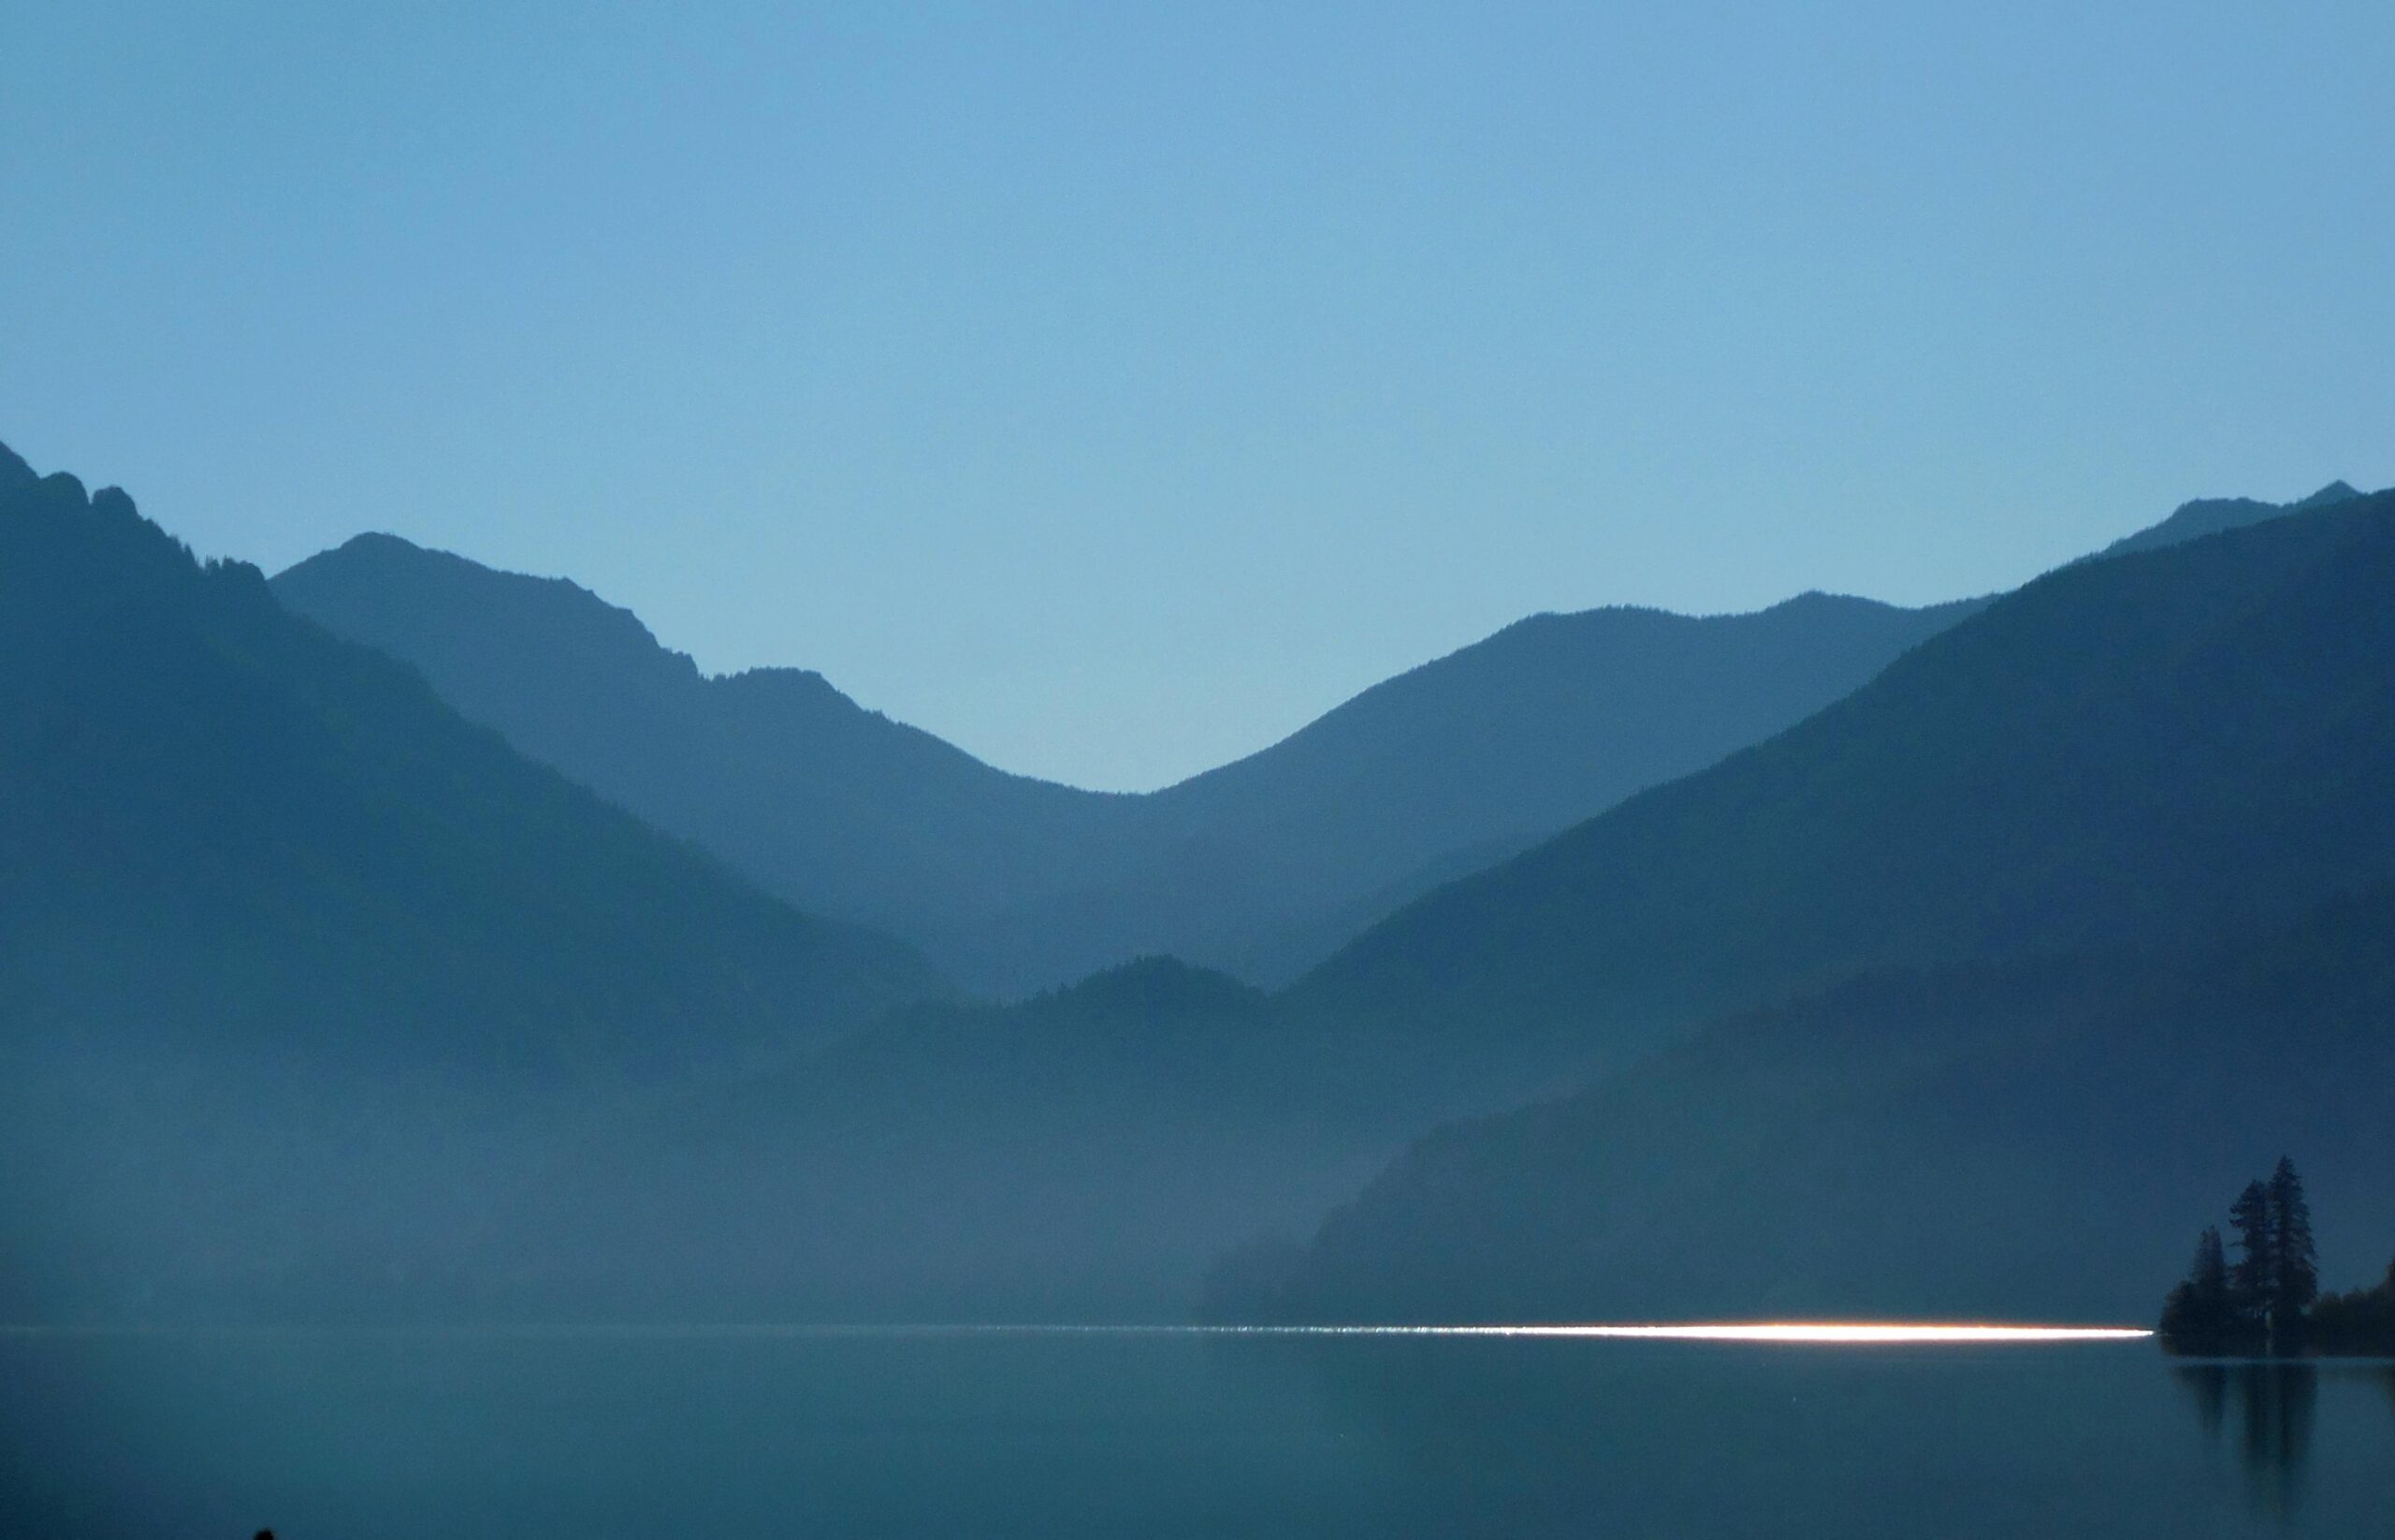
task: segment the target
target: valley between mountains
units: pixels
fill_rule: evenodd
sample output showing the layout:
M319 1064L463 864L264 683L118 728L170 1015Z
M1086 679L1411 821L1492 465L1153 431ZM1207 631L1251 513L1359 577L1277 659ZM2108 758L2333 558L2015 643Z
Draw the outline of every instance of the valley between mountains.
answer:
M2183 1260L2185 1216L2292 1149L2361 1275L2395 1248L2395 1214L2371 1212L2395 1145L2395 497L2333 485L2302 502L2204 501L2012 592L1915 610L1810 593L1752 615L1692 617L1623 607L1531 618L1366 691L1278 745L1146 796L1093 793L1006 774L796 668L713 677L586 589L368 534L278 574L195 558L124 496L0 456L0 1314L16 1320L1480 1320L1715 1311L2042 1312L2137 1320Z

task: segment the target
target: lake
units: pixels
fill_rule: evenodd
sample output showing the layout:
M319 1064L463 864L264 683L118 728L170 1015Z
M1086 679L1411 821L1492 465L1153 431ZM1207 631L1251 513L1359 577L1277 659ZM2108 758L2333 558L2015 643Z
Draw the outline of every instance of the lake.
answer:
M1183 1332L765 1330L0 1334L0 1533L247 1538L269 1524L285 1540L440 1536L549 1537L1358 1535L1900 1536L2382 1534L2395 1496L2395 1367L2381 1364L2192 1365L2167 1360L2150 1342L1872 1347L1468 1337L1253 1336Z

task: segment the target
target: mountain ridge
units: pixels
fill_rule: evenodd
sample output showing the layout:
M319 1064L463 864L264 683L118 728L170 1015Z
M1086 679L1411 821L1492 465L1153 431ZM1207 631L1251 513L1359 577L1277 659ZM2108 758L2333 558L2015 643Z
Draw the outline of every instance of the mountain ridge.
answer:
M1495 1318L1534 1305L1560 1319L1601 1302L1664 1314L1661 1294L1604 1294L1584 1278L1546 1291L1534 1224L1498 1249L1423 1196L1461 1187L1466 1215L1536 1208L1476 1169L1433 1157L1516 1120L1524 1099L1624 1082L1607 1063L1674 1064L1683 1032L1708 1042L1703 996L1683 999L1650 1024L1600 1010L1527 1025L1510 1015L1503 981L1526 971L1504 948L1579 924L1580 903L1553 919L1505 915L1444 956L1366 998L1333 999L1305 986L1267 996L1169 959L1137 963L1018 1006L931 1007L848 1039L791 1074L677 1106L658 1132L611 1141L557 1206L590 1217L592 1255L669 1258L727 1256L748 1213L773 1211L828 1247L742 1242L737 1267L701 1277L621 1276L638 1309L692 1297L727 1319L792 1298L835 1319L1171 1320L1189 1301L1193 1265L1261 1230L1321 1231L1314 1251L1242 1256L1217 1273L1211 1311L1227 1318ZM2336 762L2341 742L2312 707L2375 657L2367 625L2331 648L2302 629L2284 639L2281 661L2298 671L2280 690L2213 673L2244 631L2330 597L2338 580L2379 581L2381 564L2330 521L2242 536L2283 549L2272 559L2231 545L2108 564L2007 598L1909 656L1931 677L1907 684L1887 672L1865 694L1894 694L1894 727L1814 761L1799 786L1858 775L1859 750L1954 740L1932 706L1959 701L1990 719L1960 741L1972 756L2042 734L1973 684L2008 678L2066 742L2083 721L2122 723L2054 778L2112 818L2117 776L2082 773L2109 760L2141 767L2135 745L2184 707L2219 696L2251 705L2267 732L2293 729L2302 753L2260 756L2251 772ZM2097 964L2066 960L2054 981L2006 955L1941 962L1939 944L1891 961L1840 956L1765 981L1741 1007L1750 1019L1838 1020L1851 1002L1873 1004L1884 1054L1844 1053L1809 1079L1763 1056L1745 1076L1758 1130L1782 1091L1824 1078L1877 1086L1943 1041L1902 1053L1905 1001L1953 995L1955 1016L1988 994L1977 979L2026 973L2033 1006L2124 998L2154 975L2138 948L2170 948L2229 912L2231 938L2277 895L2292 913L2334 885L2335 870L2278 835L2267 808L2197 841L2209 851L2256 845L2257 907L2168 883L2147 927L2116 926ZM1767 1281L1720 1308L1831 1307L1816 1259L1758 1228L1749 1268L1692 1218L1680 1225L1709 1277ZM2101 1252L2112 1299L2134 1293L2141 1251ZM1577 1167L1522 1172L1523 1186L1569 1192L1599 1178ZM1781 754L1801 727L1693 777L1737 778L1737 758ZM1938 1293L1918 1273L1914 1304L1982 1303L1994 1294ZM2331 805L2367 810L2374 758ZM1956 833L1974 865L2017 841ZM671 1157L675 1128L707 1128L706 1150ZM1519 1269L1473 1290L1475 1254ZM2353 1190L2350 1168L2328 1164L2323 1197ZM2137 1234L2176 1254L2185 1238L2160 1226ZM1878 896L1881 910L1903 911L1918 895L1901 887ZM1965 792L2005 784L2008 766L1994 762ZM2148 787L2163 818L2194 804ZM1757 837L1754 821L1698 819L1729 823L1734 844ZM1623 955L1668 958L1676 948L1649 939ZM2034 827L2046 808L2034 801L2004 811ZM1401 936L1391 949L1409 961L1434 950ZM1874 980L1963 980L1906 991ZM1865 777L1858 795L1886 802L1883 778ZM1600 993L1575 979L1561 993L1583 1004ZM1667 873L1682 863L1669 850L1646 864ZM1815 972L1832 1006L1808 1007ZM1637 798L1597 821L1636 818ZM2033 1014L2019 1040L2043 1041Z
M2357 1213L2392 1154L2395 978L2395 492L2379 492L2047 575L1909 654L1865 689L1782 735L1619 806L1511 862L1445 887L1373 928L1283 998L1298 1013L1374 1020L1389 1042L1421 1039L1460 1055L1515 1051L1579 1068L1585 1090L1434 1129L1301 1242L1261 1243L1224 1257L1208 1309L1231 1319L1534 1319L1676 1311L2122 1312L2159 1295L2186 1242L2174 1213L2202 1213L2212 1185L2292 1148L2372 1244L2395 1236ZM2075 1177L2092 1208L2055 1219L2056 1245L2014 1243L2041 1204L2062 1203Z
M2182 1260L2196 1219L2249 1170L2294 1151L2340 1238L2331 1272L2365 1280L2395 1242L2395 1223L2379 1211L2395 1074L2395 885L2328 900L2281 931L2235 930L2189 947L2054 954L1873 972L1735 1016L1567 1097L1433 1130L1325 1218L1307 1242L1252 1242L1217 1261L1200 1314L1212 1320L1527 1321L1720 1315L2142 1320Z
M904 943L791 910L696 848L659 834L443 705L414 670L289 614L248 564L200 561L112 487L90 493L70 474L34 478L0 457L0 1300L17 1320L255 1307L265 1299L312 1311L445 1255L571 1126L658 1084L779 1065L909 1000L948 994L947 984ZM298 1278L340 1279L351 1284L281 1293Z
M2147 762L2156 787L2169 784L2156 743L2123 743L2086 700L2045 695L2045 679L2129 702L2146 686L2141 677L2088 673L2084 660L2133 646L2143 666L2165 670L2222 712L2259 722L2267 710L2232 688L2243 663L2223 639L2200 661L2181 655L2171 627L2225 638L2261 574L2239 568L2241 559L2335 562L2320 553L2336 531L2362 531L2338 550L2382 556L2379 532L2395 497L2380 494L2190 543L2058 569L1908 654L1869 685L1784 734L1696 775L1645 792L1516 859L1438 890L1357 938L1298 986L1328 1010L1435 1016L1441 995L1474 995L1484 1010L1502 999L1560 1022L1611 989L1612 1010L1647 1021L1735 1005L1743 989L1803 985L1793 960L1829 925L1846 927L1845 953L1804 965L1832 970L1918 956L1875 957L1868 936L1923 932L1924 917L1910 903L1868 918L1829 898L1831 888L1867 894L1907 861L1946 871L1942 918L1998 948L2057 931L2063 915L2046 900L2068 891L2016 861L2018 891L1976 895L1962 879L1969 860L1951 847L1961 825L1940 825L1971 796L2012 800L2039 794L2028 754L2071 724L2054 750L2078 762L2149 819L2159 819L2168 797L2139 793L2129 764ZM2156 901L2144 859L2176 843L2157 838L2142 846L2096 825L2095 805L2047 788L2054 813L2077 819L2075 855L2112 864L2101 876L2135 906ZM2178 586L2124 584L2125 563L2180 562L2189 575ZM1867 742L1880 782L1863 789L1835 764ZM2010 718L1999 727L1945 704L1968 694L2001 703ZM2254 656L2301 677L2282 639L2258 636ZM2339 861L2325 830L2305 835L2329 869ZM2064 860L2060 836L2028 827L2022 835ZM1705 928L1728 912L1746 916L1736 938ZM1720 954L1698 959L1689 937L1713 933ZM2099 905L2082 893L2067 910L2091 923ZM2285 582L2338 582L2335 572L2279 574ZM1919 736L1925 722L1954 735L1933 749ZM2176 897L2219 887L2190 872ZM2236 822L2229 807L2205 809L2224 832ZM2122 595L2109 610L2081 598L2091 591ZM1531 958L1580 957L1563 973ZM1714 885L1703 898L1687 886L1700 872ZM1912 778L1934 773L1940 802ZM2359 760L2385 746L2356 742ZM1770 808L1806 810L1793 823ZM1981 767L2016 765L2008 778ZM1546 884L1533 914L1523 907Z
M659 641L632 614L564 579L524 577L374 534L302 561L272 580L286 604L419 667L452 705L651 821L701 843L793 903L906 935L972 987L1017 998L1142 954L1169 952L1271 987L1296 979L1377 920L1464 871L1500 862L1638 792L1695 771L1795 723L1863 684L1905 650L1986 605L1982 597L1909 610L1816 589L1745 613L1689 617L1632 604L1528 616L1478 641L1382 680L1259 750L1149 793L1095 793L1000 770L928 733L863 706L812 670L759 669L712 676ZM2339 481L2295 503L2199 499L2098 553L2105 558L2163 547L2359 495Z
M2382 496L2070 569L1951 617L1816 594L1722 623L1626 607L1525 622L1398 679L1301 746L1323 764L1235 807L1253 831L1348 801L1369 826L1462 792L1494 829L1547 786L1436 773L1401 792L1419 748L1372 719L1396 696L1401 719L1502 762L1526 740L1474 734L1474 717L1568 694L1603 750L1638 716L1604 693L1687 709L1690 679L1736 678L1788 651L1780 626L1853 621L1860 655L1815 646L1811 690L1873 662L1895 626L1932 632L1826 708L1401 909L1292 989L1270 995L1177 960L1133 961L1011 1006L902 1003L939 986L902 948L798 917L693 848L664 839L442 704L425 668L324 634L239 563L202 568L119 493L19 477L0 459L0 498L71 501L85 534L52 563L11 558L0 651L0 897L3 1053L1 1251L61 1258L141 1309L140 1277L174 1280L174 1309L529 1318L745 1318L798 1303L830 1317L1172 1318L1205 1259L1259 1227L1298 1228L1365 1184L1423 1130L1585 1083L1611 1060L1670 1044L1724 1009L1764 1012L1869 969L1965 967L1978 953L2071 943L2162 947L2203 925L2274 923L2384 864L2386 619L2370 601L2395 581ZM821 710L906 763L916 740L803 671L706 678L622 610L598 617L610 647L577 647L597 598L563 580L514 579L455 559L416 620L444 635L460 582L526 594L523 642L468 646L468 664L505 663L576 732L582 697L639 706L603 742L805 743L791 720ZM1138 803L1144 844L1081 901L1101 910L1239 851ZM859 964L858 986L811 1024L790 1018L795 936ZM989 805L970 797L909 828L949 784L927 777L896 823L934 858ZM1642 656L1624 635L1668 644L1629 685L1571 659ZM78 608L83 569L151 586ZM887 763L864 758L825 792L886 791ZM101 1059L79 1022L142 1023ZM751 694L789 707L777 727L717 703ZM1447 875L1438 854L1365 906ZM2182 846L2237 880L2151 858ZM396 538L356 547L420 567Z
M2113 542L2096 554L2098 559L2152 550L2265 521L2292 513L2324 508L2365 495L2339 478L2302 498L2281 505L2252 499L2198 499L2183 503L2163 521Z
M1699 618L1627 606L1527 619L1373 687L1257 753L1153 793L1092 793L999 771L935 736L860 706L811 671L755 670L712 676L659 643L634 617L563 579L525 578L375 534L304 561L273 579L286 605L417 666L452 705L652 821L708 847L796 903L907 934L965 979L1000 995L1023 995L1144 953L1168 951L1272 983L1292 976L1357 924L1466 863L1517 849L1636 788L1688 771L1833 699L1977 602L1914 612L1859 599L1810 594L1749 615Z

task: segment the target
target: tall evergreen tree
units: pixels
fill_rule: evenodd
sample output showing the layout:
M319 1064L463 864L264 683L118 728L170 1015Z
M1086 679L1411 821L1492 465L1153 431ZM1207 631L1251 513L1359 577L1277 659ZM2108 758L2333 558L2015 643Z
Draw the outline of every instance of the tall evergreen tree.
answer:
M2230 1272L2229 1283L2234 1307L2239 1314L2257 1322L2267 1318L2272 1297L2273 1263L2277 1249L2269 1192L2260 1181L2249 1183L2230 1209L2231 1223L2237 1232L2238 1259Z
M2189 1274L2168 1297L2159 1325L2160 1333L2174 1351L2208 1353L2221 1352L2236 1322L2228 1269L2220 1235L2215 1228L2206 1227L2199 1238Z
M2228 1270L2222 1241L2217 1227L2207 1226L2200 1234L2189 1281L2197 1298L2225 1307L2229 1296Z
M2316 1256L2308 1206L2300 1176L2290 1159L2284 1156L2273 1170L2268 1188L2272 1245L2269 1304L2271 1325L2281 1331L2293 1329L2318 1296Z

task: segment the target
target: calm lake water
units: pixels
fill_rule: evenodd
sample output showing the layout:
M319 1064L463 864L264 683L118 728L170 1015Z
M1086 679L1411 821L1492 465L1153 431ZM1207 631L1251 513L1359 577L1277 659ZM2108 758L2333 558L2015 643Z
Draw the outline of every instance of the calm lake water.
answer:
M1904 1536L2389 1534L2395 1523L2395 1367L2176 1365L2148 1343L1872 1348L1604 1341L1093 1333L705 1331L618 1333L366 1332L0 1336L0 1534L246 1538L269 1524L285 1540L442 1536L547 1537L1358 1535Z

